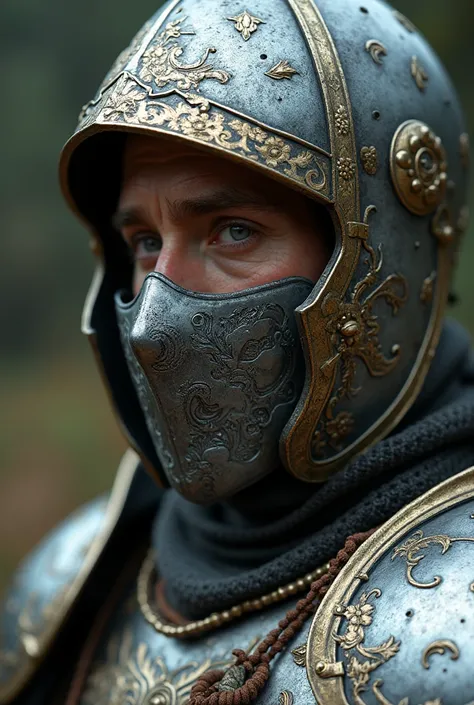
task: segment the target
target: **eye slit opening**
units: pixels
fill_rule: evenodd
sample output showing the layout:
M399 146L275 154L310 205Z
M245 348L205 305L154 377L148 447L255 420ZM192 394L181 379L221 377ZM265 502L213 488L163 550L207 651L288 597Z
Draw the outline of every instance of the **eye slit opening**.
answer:
M375 110L372 112L372 116L374 120L380 120L381 116L381 114L379 110Z
M360 12L362 12L364 14L369 14L369 12L367 8L363 6L360 7Z
M266 60L268 58L266 54L265 55L264 53L260 55L260 57L262 60Z

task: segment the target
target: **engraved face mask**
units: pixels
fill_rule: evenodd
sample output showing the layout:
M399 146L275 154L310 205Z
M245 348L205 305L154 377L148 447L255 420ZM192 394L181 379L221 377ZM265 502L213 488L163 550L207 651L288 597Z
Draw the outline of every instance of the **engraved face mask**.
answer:
M190 501L208 503L233 494L267 474L279 463L278 446L280 435L299 398L304 378L304 365L299 345L294 310L310 293L313 285L306 279L292 278L231 294L201 294L187 291L160 274L152 273L146 279L138 296L127 304L124 292L115 295L116 309L125 356L155 449L169 483Z

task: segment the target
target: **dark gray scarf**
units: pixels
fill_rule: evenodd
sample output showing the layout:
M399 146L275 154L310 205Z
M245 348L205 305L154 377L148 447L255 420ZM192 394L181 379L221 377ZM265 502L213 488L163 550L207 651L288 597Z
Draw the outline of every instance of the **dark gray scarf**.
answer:
M231 501L204 508L191 504L171 490L165 493L154 529L153 541L157 552L158 570L165 582L168 598L173 607L188 619L196 619L275 589L312 571L335 555L350 534L375 527L388 519L399 509L440 482L474 464L474 362L467 333L456 322L448 321L445 325L436 357L418 401L404 421L391 436L378 444L324 484L316 487L297 481L281 470L241 493Z

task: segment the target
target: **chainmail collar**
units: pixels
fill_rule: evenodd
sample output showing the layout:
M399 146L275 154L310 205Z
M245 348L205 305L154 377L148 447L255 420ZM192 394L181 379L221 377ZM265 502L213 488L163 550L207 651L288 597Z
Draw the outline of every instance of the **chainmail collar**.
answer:
M417 403L393 434L360 457L323 485L314 487L290 477L284 470L279 470L227 502L205 507L194 506L172 490L166 492L154 526L153 543L157 554L158 570L165 583L167 599L174 608L188 619L194 619L273 589L302 575L331 558L343 544L348 535L373 528L386 520L402 507L430 488L474 463L474 362L468 334L455 321L446 321L438 352Z

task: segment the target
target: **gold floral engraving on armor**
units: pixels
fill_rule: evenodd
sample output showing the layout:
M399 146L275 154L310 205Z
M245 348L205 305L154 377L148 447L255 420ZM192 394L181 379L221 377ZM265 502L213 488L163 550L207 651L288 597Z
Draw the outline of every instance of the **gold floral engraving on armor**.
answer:
M374 62L380 65L384 64L383 63L383 57L387 55L387 50L383 44L377 40L368 40L365 45L365 49L370 55Z
M399 198L405 207L412 213L422 216L432 213L445 200L446 188L448 179L446 152L440 138L424 123L415 120L411 120L404 123L397 129L392 142L390 159L392 179Z
M307 648L307 644L305 643L295 648L291 651L295 664L302 667L306 666Z
M412 56L410 68L411 68L411 74L420 92L424 92L426 88L426 84L429 79L429 77L425 69L420 62L417 56Z
M435 544L441 545L441 555L445 555L454 542L469 542L474 543L474 538L470 538L458 537L454 538L444 535L424 536L423 530L417 530L414 534L403 543L393 550L392 560L398 557L403 557L406 559L407 569L406 575L409 583L416 588L429 589L437 587L442 581L441 576L435 576L431 582L426 583L422 583L416 580L413 575L413 571L427 555L419 552Z
M226 19L235 23L235 28L241 35L244 40L248 41L253 33L257 31L258 25L266 23L264 21L252 15L246 10L236 17L231 17Z
M322 371L329 375L338 361L341 366L339 386L333 394L326 408L325 417L321 422L313 437L312 449L315 456L320 457L328 445L335 450L340 449L348 435L352 432L355 422L353 415L347 411L342 411L335 416L334 409L344 399L351 399L361 391L354 385L357 369L357 359L362 360L372 377L382 377L391 372L398 363L401 350L399 345L394 345L391 350L391 357L387 358L382 351L378 336L380 328L377 318L373 312L374 303L382 298L390 307L395 316L408 299L408 286L405 276L398 274L391 274L382 282L376 286L383 263L383 257L381 245L377 252L368 242L368 218L370 213L376 209L372 206L367 209L363 225L367 228L355 230L353 235L361 239L363 248L368 255L366 262L369 268L368 273L356 283L348 301L339 301L335 295L328 294L322 303L322 311L326 321L325 329L329 332L336 354L322 365ZM371 288L371 292L364 296Z
M436 654L444 655L447 651L450 652L450 658L454 661L458 659L460 655L459 649L453 641L449 640L436 640L424 649L422 656L422 665L427 671L430 667L429 658Z
M271 78L276 80L291 79L295 74L299 74L299 72L291 66L287 60L281 60L267 72L265 72L265 75Z
M134 644L133 633L127 629L120 638L115 637L109 642L105 663L98 665L89 676L81 704L86 705L147 705L184 705L188 700L191 689L195 683L208 669L230 666L234 658L217 662L207 659L200 664L194 661L173 671L169 670L162 658L151 653L146 643Z
M470 165L470 141L468 133L463 133L460 137L460 152L462 164L464 169L468 169Z
M297 183L302 183L317 192L324 192L327 186L325 167L313 151L302 149L288 140L270 134L261 128L229 115L199 96L191 95L185 100L178 101L174 107L159 100L149 100L155 96L149 88L144 87L128 76L122 76L106 97L100 115L104 122L117 122L148 127L158 127L183 135L197 141L214 144L228 151L235 152L252 160L279 171Z
M372 146L366 146L361 148L361 153L360 151L362 165L365 172L369 175L375 175L377 171L378 167L378 155L376 147Z
M400 12L395 10L393 12L394 16L402 25L407 31L411 33L415 33L417 30L414 24L404 15Z
M347 181L352 180L356 172L356 165L352 158L348 157L339 157L337 161L337 165L338 173L340 177L343 181Z
M436 271L432 271L430 275L424 279L421 290L420 295L420 302L426 305L431 303L433 299L434 287L434 282L435 284L437 274Z
M154 83L158 88L162 88L171 83L181 90L198 89L201 82L207 79L214 79L224 84L230 80L230 74L221 69L217 69L207 62L209 55L216 52L214 46L206 49L204 56L196 62L189 64L180 63L179 58L183 53L183 49L175 40L186 34L195 34L191 31L186 32L181 29L181 23L185 21L187 17L181 17L167 24L164 30L160 33L156 42L151 44L145 52L142 58L142 63L138 76L146 83Z
M287 690L280 692L279 699L279 705L293 705L294 701L294 697L292 692Z
M336 110L334 115L334 119L335 127L336 131L339 136L347 136L350 131L350 123L349 116L347 110L343 105L339 105Z
M363 593L356 605L336 605L335 614L345 620L345 631L341 634L333 633L333 639L340 645L349 661L346 666L346 672L351 682L353 696L358 705L365 705L361 695L368 690L373 673L381 666L398 654L401 642L396 640L393 635L380 645L370 647L366 645L365 628L372 624L376 607L371 602L372 598L378 599L382 594L380 589L376 588L367 593ZM325 668L316 671L320 678L328 678L327 669L332 670L338 664L329 664L321 662ZM376 681L372 685L372 691L375 695L375 688L380 685L382 681ZM337 674L342 676L344 672Z

